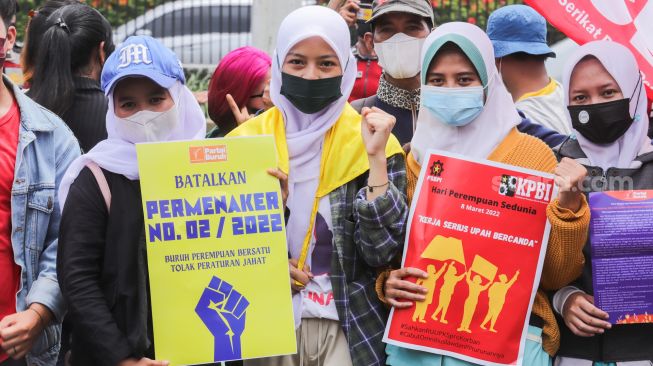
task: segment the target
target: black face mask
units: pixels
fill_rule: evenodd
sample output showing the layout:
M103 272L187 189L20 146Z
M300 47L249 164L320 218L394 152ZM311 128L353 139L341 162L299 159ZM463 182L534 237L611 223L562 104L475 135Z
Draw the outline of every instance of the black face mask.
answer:
M633 122L629 112L630 98L626 98L620 100L589 105L568 106L573 128L589 141L598 144L609 144L614 142L620 137L629 129Z
M313 114L320 111L333 102L342 96L340 88L342 80L342 76L333 77L331 78L310 80L298 77L282 72L282 84L280 90L280 94L285 96L297 109L306 114Z

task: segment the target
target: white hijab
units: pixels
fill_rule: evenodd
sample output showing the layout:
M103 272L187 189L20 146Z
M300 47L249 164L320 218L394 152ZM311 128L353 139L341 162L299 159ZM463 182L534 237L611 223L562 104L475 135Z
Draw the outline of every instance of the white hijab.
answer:
M421 56L422 70L428 67L433 59L425 60L431 45L442 37L452 34L456 34L467 39L476 46L482 57L487 74L488 85L485 90L486 99L483 110L478 117L468 124L461 127L450 126L441 121L421 104L415 133L411 143L411 151L417 162L421 165L427 150L434 149L455 153L474 158L485 159L503 140L507 135L521 120L511 96L507 91L496 68L493 47L487 35L478 27L468 23L452 22L441 25L428 36L423 46ZM425 76L420 77L424 85Z
M131 180L139 180L139 175L137 157L135 145L118 137L115 128L117 118L114 113L113 88L108 94L108 107L106 119L108 138L100 142L87 153L79 157L70 165L62 179L59 190L59 203L62 210L64 206L70 186L89 161L93 161L102 168L114 173L123 175ZM204 138L206 134L206 120L202 111L191 91L178 80L169 90L172 98L178 110L179 122L167 141L198 139Z
M272 77L270 87L271 98L275 106L283 113L286 129L286 136L289 153L289 188L288 207L291 213L287 228L289 249L293 258L299 258L305 234L308 229L314 198L319 182L320 165L323 142L326 133L335 123L341 115L354 84L357 70L356 62L350 48L349 30L345 22L339 14L329 8L318 6L306 6L298 9L289 14L280 25L272 66ZM280 94L282 79L281 70L287 54L298 42L317 36L322 38L336 53L343 71L343 76L340 89L342 96L324 109L314 114L306 114L301 112L284 96Z
M639 168L642 162L634 161L637 156L647 152L653 151L650 140L647 135L649 124L649 119L647 115L647 99L646 92L641 79L640 71L635 58L629 49L621 44L609 41L594 41L581 46L568 60L564 74L565 106L569 106L569 94L571 74L580 60L589 55L596 57L618 84L625 98L630 98L630 114L635 120L625 134L611 144L603 145L593 143L589 141L576 131L575 135L583 151L589 159L590 165L600 167L605 170L611 167L622 168ZM571 116L567 113L568 123L571 127Z

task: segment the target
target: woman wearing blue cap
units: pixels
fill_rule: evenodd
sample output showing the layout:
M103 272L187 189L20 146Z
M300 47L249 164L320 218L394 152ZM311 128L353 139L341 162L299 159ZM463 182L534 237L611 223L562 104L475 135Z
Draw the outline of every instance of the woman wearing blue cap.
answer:
M204 115L185 83L183 71L174 53L152 38L138 36L127 39L106 61L102 74L102 85L109 102L106 121L108 138L71 164L62 181L59 198L62 209L57 266L59 283L69 307L68 316L73 325L71 366L101 365L110 366L132 366L139 365L164 366L168 362L150 360L154 356L143 218L135 143L204 138L206 126Z
M570 160L565 160L558 164L552 151L540 139L518 132L516 127L521 121L510 95L501 81L495 65L493 48L487 36L480 28L467 23L453 22L438 27L427 39L422 49L421 106L415 135L411 143L411 151L407 158L407 195L411 201L426 152L431 149L441 150L476 159L485 159L511 165L555 174L560 194L547 208L547 217L552 226L541 279L530 316L522 363L531 366L548 366L559 345L559 331L553 313L545 294L546 290L554 290L566 285L580 273L583 264L582 249L589 223L589 211L584 196L573 189L585 175L585 168ZM428 290L404 277L428 278L429 274L417 268L404 268L385 272L377 282L377 291L382 300L397 308L410 308L416 301L425 302ZM448 297L441 295L437 302L428 312L427 322L437 322L453 334L484 332L496 332L494 323L497 319L490 316L475 320L470 328L471 318L454 319L446 314L449 307L464 305L449 303ZM428 366L432 365L459 366L472 364L459 359L388 345L388 365ZM452 293L458 281L472 281L468 270L450 265L442 277L452 285L441 293ZM501 279L504 284L515 282L518 274Z

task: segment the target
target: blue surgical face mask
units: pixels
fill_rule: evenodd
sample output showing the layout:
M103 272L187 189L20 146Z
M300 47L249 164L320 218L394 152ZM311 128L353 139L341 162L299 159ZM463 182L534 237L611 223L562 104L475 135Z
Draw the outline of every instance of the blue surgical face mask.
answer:
M427 85L421 85L421 103L439 120L450 126L459 127L467 125L477 117L482 112L484 105L484 88L480 86L464 87L455 88L439 87Z

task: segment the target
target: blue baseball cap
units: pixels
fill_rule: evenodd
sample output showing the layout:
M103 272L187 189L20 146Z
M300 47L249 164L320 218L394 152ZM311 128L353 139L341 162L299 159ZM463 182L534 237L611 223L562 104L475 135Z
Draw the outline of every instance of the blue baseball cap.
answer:
M550 57L556 57L555 53L550 49L546 42L547 30L546 20L531 7L524 5L510 5L498 9L492 13L488 19L487 28L487 34L493 45L496 59L511 54L522 52L533 55L546 55Z
M152 80L162 87L168 89L178 81L185 83L185 78L182 66L176 55L159 41L149 36L131 36L118 46L106 61L102 71L101 79L102 87L106 94L110 92L117 81L127 77L146 77Z

